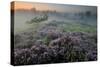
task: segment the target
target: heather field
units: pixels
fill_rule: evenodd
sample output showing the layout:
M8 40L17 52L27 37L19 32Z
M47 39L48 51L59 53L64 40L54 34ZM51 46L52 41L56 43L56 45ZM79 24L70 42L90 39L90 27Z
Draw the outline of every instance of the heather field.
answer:
M15 19L14 24L14 64L17 65L21 65L38 64L45 64L58 63L75 62L92 61L96 61L97 59L97 17L96 13L92 13L91 11L77 12L76 13L70 12L66 12L48 11L40 11L32 10L34 11L21 10L17 10L14 15L15 16L14 19Z

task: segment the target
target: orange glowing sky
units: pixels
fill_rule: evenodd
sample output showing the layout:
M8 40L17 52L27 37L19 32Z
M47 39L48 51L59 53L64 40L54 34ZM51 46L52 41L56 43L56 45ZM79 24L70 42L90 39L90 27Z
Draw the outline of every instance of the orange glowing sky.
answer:
M14 2L15 4L14 3L14 7L15 11L17 9L30 9L34 6L32 4L21 2Z
M21 2L14 2L14 10L20 9L24 9L28 10L34 8L36 8L36 10L51 10L53 8L51 8L46 4L35 3L33 4L34 3Z
M32 8L36 8L36 10L41 10L39 11L48 10L54 10L62 12L79 12L90 11L96 13L97 12L97 8L94 6L85 6L73 5L69 5L65 4L67 5L62 4L64 5L60 4L62 5L56 4L43 3L29 2L24 2L18 1L14 1L14 10L20 9L24 9L29 10ZM13 11L12 5L11 8Z

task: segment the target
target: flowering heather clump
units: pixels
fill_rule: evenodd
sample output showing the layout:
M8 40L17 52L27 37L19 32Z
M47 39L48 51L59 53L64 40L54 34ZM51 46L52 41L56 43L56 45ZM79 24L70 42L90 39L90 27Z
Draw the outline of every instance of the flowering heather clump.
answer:
M94 35L89 36L90 34L83 33L77 32L73 33L66 33L62 35L62 36L55 39L51 39L49 43L47 44L43 43L43 41L42 40L38 40L31 43L34 44L29 47L25 48L24 47L20 49L21 48L15 48L14 51L14 61L15 59L14 64L17 65L33 64L42 64L53 63L68 62L89 61L97 60L97 51L96 47L97 49L95 38L96 40L96 36Z

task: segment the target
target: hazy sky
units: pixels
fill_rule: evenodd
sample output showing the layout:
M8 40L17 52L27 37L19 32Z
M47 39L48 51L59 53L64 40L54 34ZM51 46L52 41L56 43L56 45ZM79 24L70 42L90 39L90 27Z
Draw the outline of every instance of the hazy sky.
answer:
M61 5L57 4L53 4L43 3L29 2L21 2L17 1L19 2L15 2L15 9L27 9L36 8L38 10L54 10L62 12L79 12L90 11L94 13L98 12L97 11L97 10L96 6L81 6L75 5L71 5L59 4Z

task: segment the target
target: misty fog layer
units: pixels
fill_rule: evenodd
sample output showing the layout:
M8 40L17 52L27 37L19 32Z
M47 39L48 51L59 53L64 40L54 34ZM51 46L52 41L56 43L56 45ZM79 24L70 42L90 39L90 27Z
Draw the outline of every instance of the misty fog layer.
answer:
M40 4L34 4L33 8L29 9L31 10L23 9L19 9L15 11L14 16L14 61L15 59L14 64L16 65L20 65L35 64L39 64L58 63L72 62L91 61L96 61L97 59L97 15L96 10L97 8L93 6L74 6L64 5L46 4L42 4L38 3ZM46 5L47 5L48 9L46 8L44 11L44 5ZM43 9L40 9L39 6L43 7ZM32 5L34 3L28 3Z

